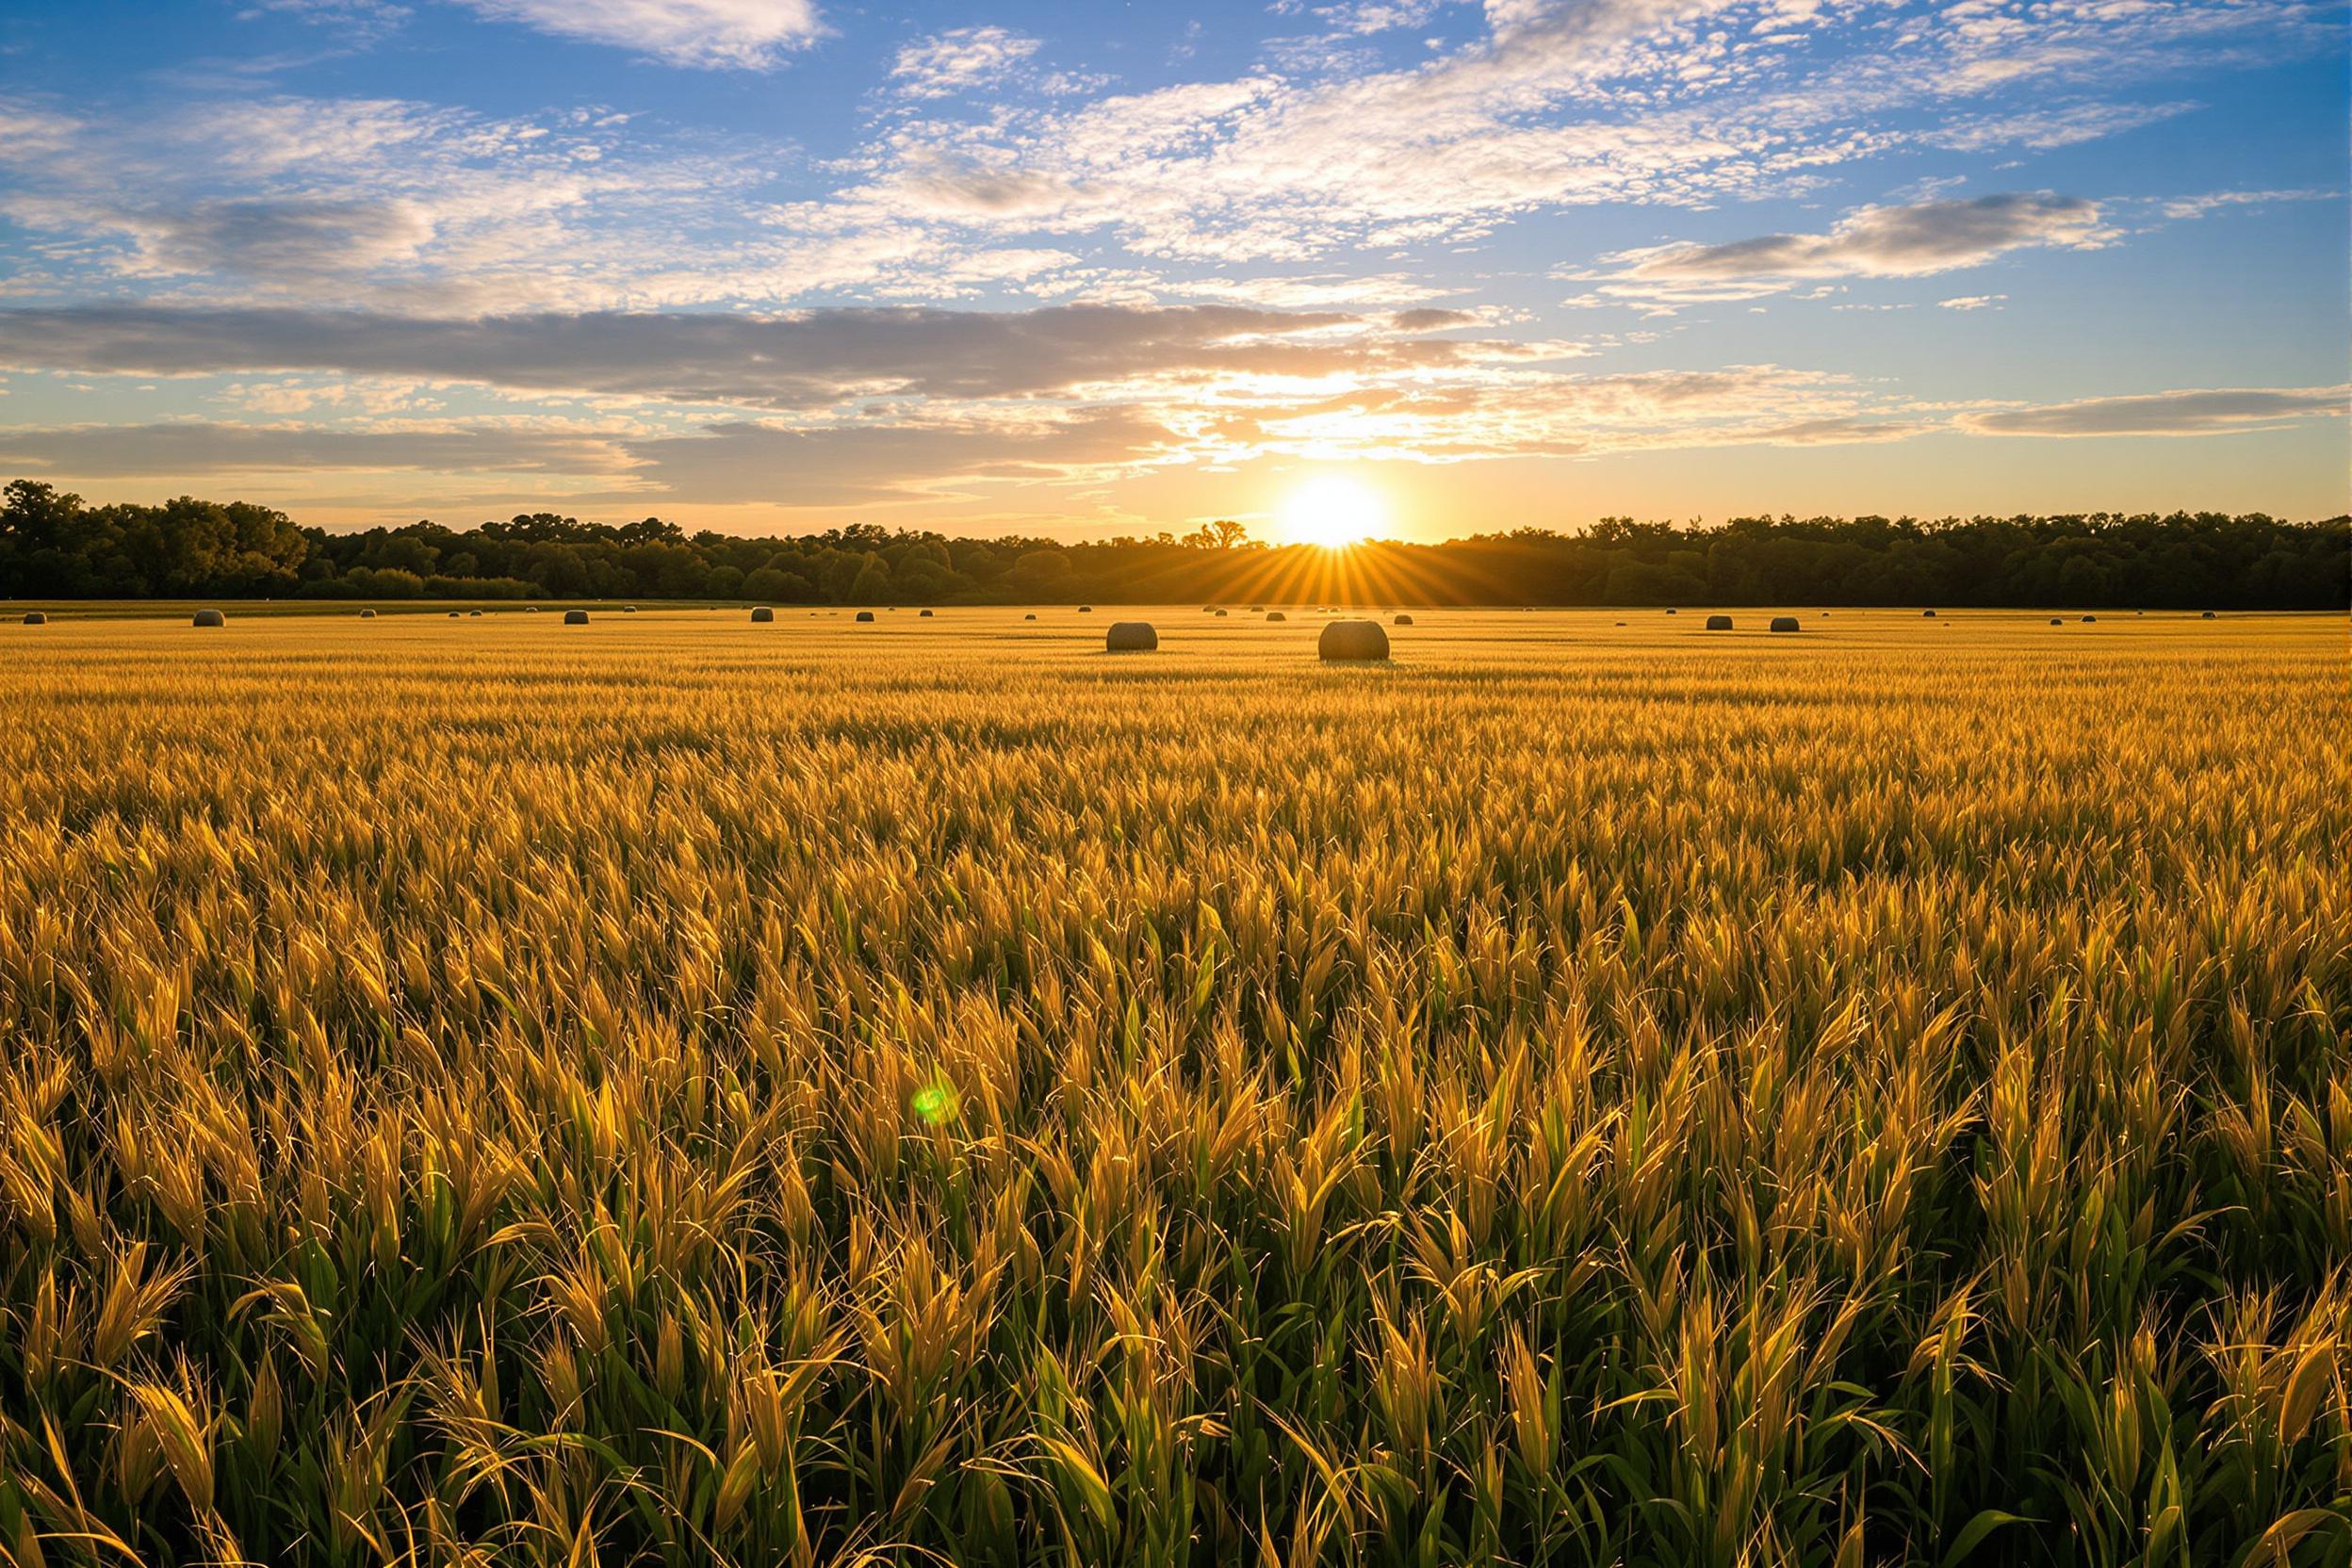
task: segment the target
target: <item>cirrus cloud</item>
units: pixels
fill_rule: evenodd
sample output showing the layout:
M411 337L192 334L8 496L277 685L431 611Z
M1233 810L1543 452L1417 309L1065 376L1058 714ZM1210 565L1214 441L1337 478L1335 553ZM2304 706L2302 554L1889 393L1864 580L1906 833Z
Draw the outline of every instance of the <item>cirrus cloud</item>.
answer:
M2196 436L2277 429L2306 418L2341 418L2352 401L2352 384L2328 386L2274 389L2250 388L2174 390L2157 393L2086 399L2043 406L1973 413L1960 418L1962 428L1978 434L2054 437L2114 436Z
M97 305L0 311L0 367L176 375L294 370L442 379L514 388L790 410L879 395L970 400L1058 394L1144 379L1193 381L1230 376L1300 377L1417 370L1576 352L1574 346L1427 337L1426 333L1460 323L1450 313L1396 322L1328 311L1288 312L1236 305L1076 304L996 312L912 307L840 307L756 318L710 313L580 313L468 318L424 318L350 311Z
M1821 234L1778 234L1717 245L1677 244L1619 253L1634 278L1701 281L1857 277L1918 277L1983 264L2011 251L2034 247L2094 249L2113 241L2118 232L2101 223L2099 205L2085 199L2037 192L1934 201L1906 205L1863 207Z

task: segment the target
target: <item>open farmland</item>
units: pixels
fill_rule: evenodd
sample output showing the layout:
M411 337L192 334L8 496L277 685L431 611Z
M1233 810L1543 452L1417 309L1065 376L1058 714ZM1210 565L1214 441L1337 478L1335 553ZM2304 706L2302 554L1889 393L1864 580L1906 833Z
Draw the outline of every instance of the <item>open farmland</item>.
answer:
M2337 1562L2352 1555L2352 801L2342 619L1803 611L1799 636L1654 612L1415 612L1387 665L1319 667L1312 606L1282 623L1179 608L839 612L716 611L303 618L54 615L0 636L0 1552L58 1562L1344 1563ZM1157 652L1101 652L1117 618L1152 620Z

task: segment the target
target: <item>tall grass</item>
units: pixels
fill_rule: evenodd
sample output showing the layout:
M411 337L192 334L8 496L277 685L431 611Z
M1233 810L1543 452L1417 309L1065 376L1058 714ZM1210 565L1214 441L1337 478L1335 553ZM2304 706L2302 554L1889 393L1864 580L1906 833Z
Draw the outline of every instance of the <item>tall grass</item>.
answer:
M580 632L506 621L249 621L227 642L160 624L63 622L0 655L0 1550L15 1563L1402 1563L2336 1562L2352 1558L2352 817L2342 625L2147 618L2052 644L2035 618L1851 616L1794 642L1576 615L1425 615L1385 669L1318 669L1309 626L1192 622L1146 667L1006 611L881 631L648 614Z

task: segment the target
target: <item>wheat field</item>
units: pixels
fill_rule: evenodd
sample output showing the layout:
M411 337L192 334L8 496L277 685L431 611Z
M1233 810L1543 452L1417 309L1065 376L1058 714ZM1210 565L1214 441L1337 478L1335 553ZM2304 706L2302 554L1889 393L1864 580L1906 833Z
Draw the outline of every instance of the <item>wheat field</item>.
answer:
M2352 707L2339 618L1802 612L1803 634L1704 633L1700 613L1416 611L1386 666L1319 667L1316 616L1057 607L877 614L691 610L527 614L130 619L68 612L0 634L0 1557L52 1563L1400 1564L2344 1563L2352 1559ZM1157 653L1101 652L1119 615L1155 622Z

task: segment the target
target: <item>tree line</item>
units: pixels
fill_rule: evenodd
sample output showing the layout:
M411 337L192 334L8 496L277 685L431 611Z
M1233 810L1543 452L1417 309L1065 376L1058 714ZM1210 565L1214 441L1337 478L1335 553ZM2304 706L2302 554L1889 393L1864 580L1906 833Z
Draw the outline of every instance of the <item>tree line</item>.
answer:
M1428 545L1374 542L1339 551L1250 540L1242 525L1221 521L1190 532L1074 543L1014 536L980 539L856 525L801 536L755 538L684 530L655 517L614 527L541 512L458 530L431 522L334 533L250 502L91 503L45 482L18 479L0 491L0 596L11 598L655 599L854 605L988 603L1240 601L1599 606L1783 604L2309 610L2352 608L2352 517L2295 523L2255 513L2092 514L1935 519L1743 517L1718 524L1643 523L1613 516L1578 534L1530 528Z

